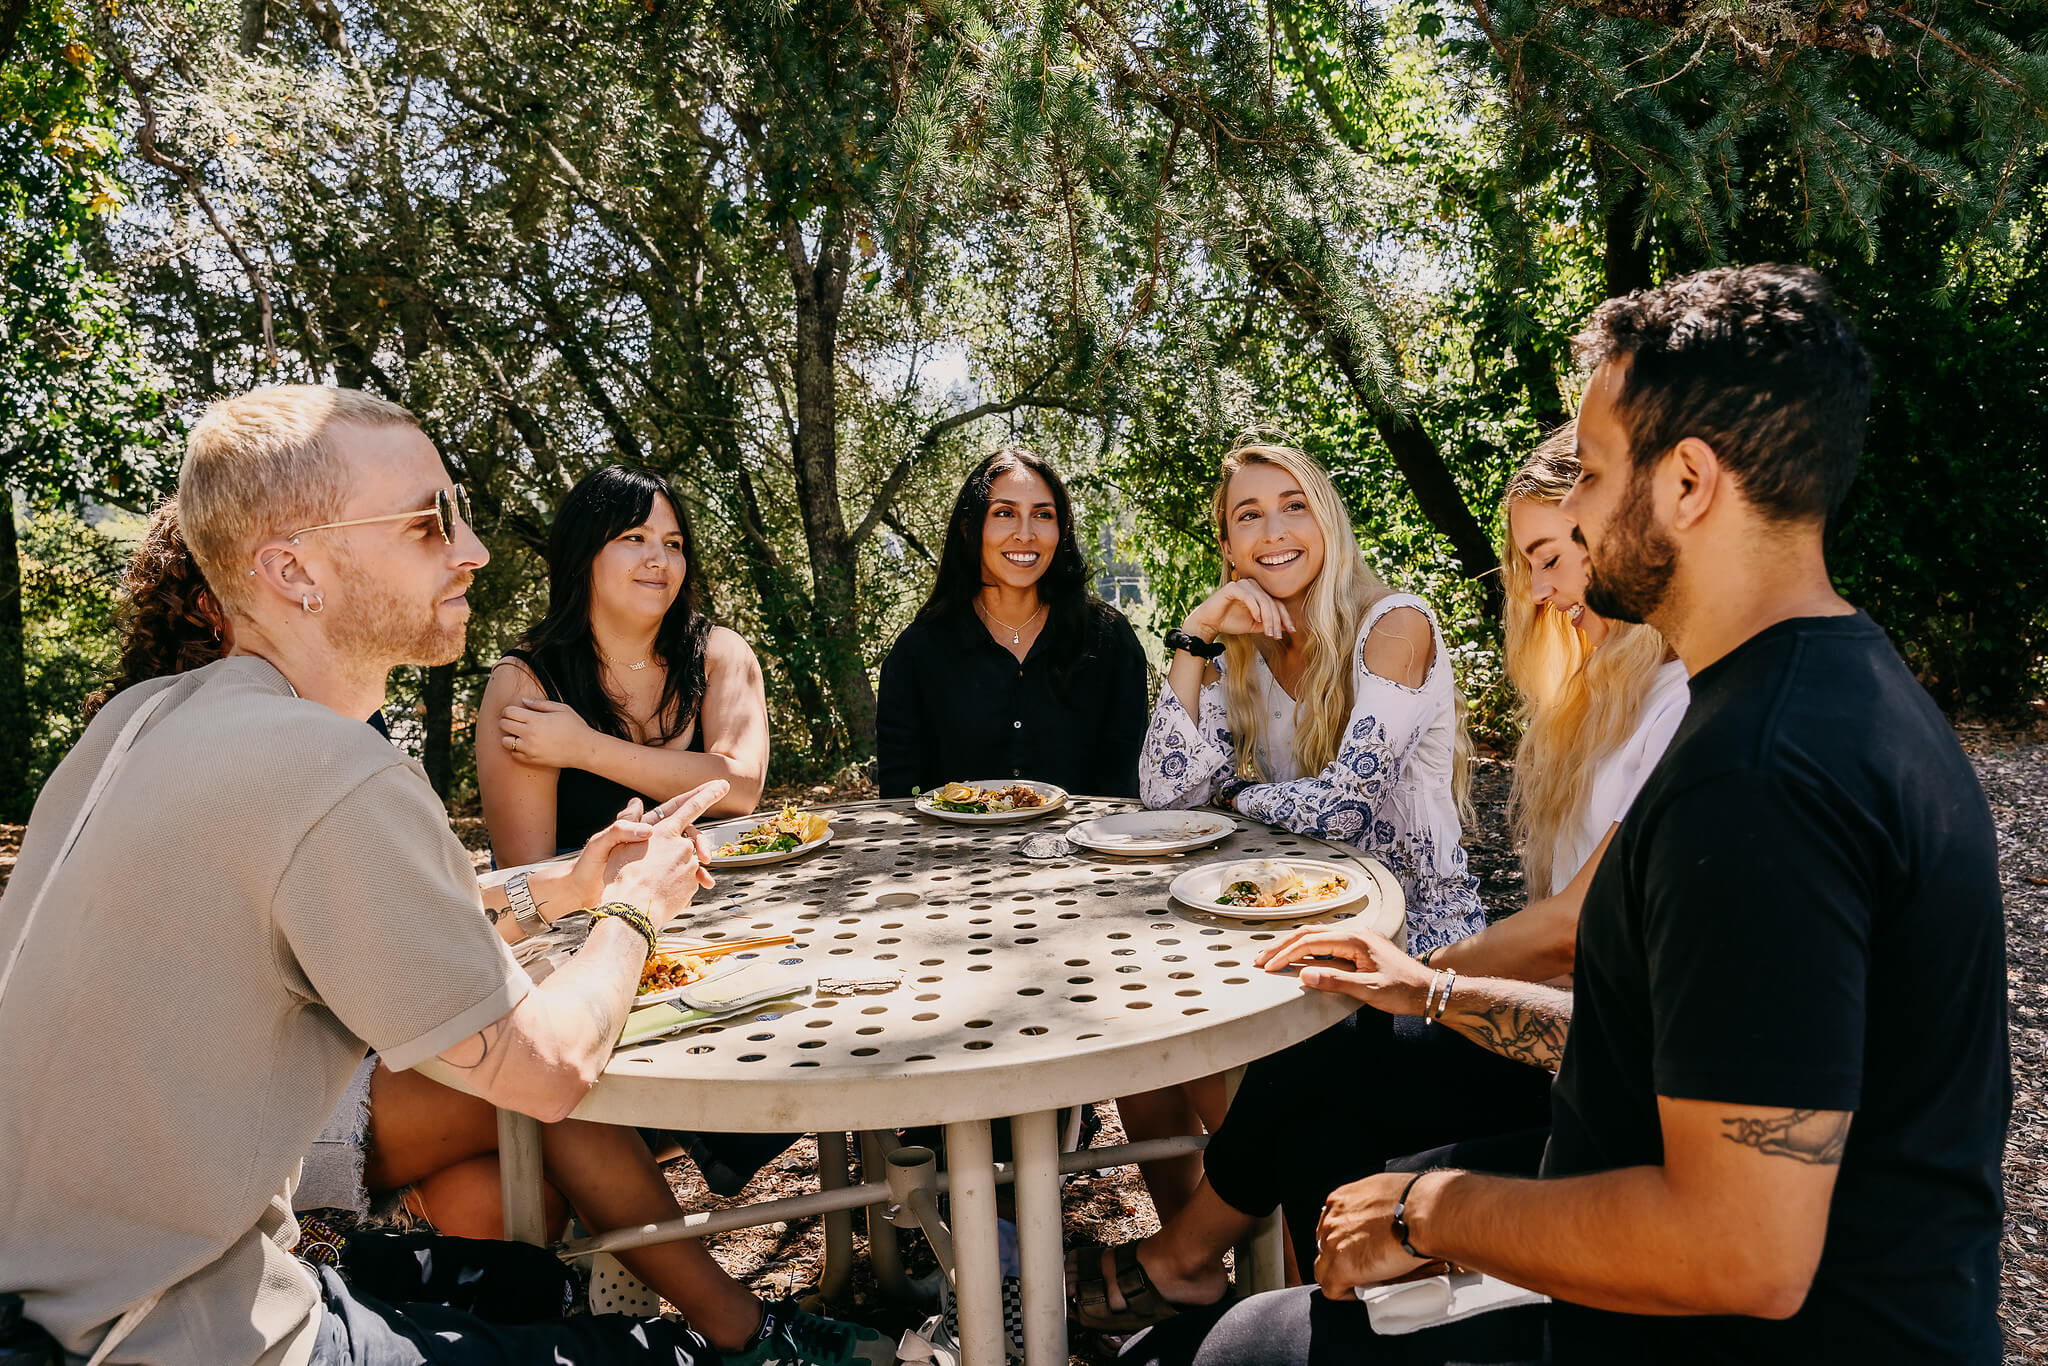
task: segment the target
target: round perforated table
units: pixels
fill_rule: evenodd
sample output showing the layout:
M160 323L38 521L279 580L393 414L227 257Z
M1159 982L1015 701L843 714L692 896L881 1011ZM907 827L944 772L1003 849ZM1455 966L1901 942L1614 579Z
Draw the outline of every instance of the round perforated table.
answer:
M1258 949L1298 927L1356 916L1399 941L1404 907L1399 887L1383 867L1345 847L1237 818L1238 830L1216 846L1178 856L1121 858L1080 850L1042 862L1023 858L1023 840L1137 804L1077 797L1065 811L1023 825L977 826L942 823L899 801L850 804L832 813L833 842L798 862L725 872L694 914L669 933L714 942L780 931L797 942L761 952L821 977L903 974L888 992L780 1001L654 1044L620 1049L574 1115L599 1122L699 1130L825 1133L946 1124L963 1351L969 1366L991 1366L1003 1356L992 1179L969 1178L969 1168L989 1166L989 1118L1011 1116L1028 1359L1066 1360L1055 1113L1061 1107L1193 1080L1271 1053L1337 1022L1356 1004L1252 967ZM1346 865L1372 884L1365 902L1335 915L1253 923L1195 910L1170 899L1171 880L1202 861L1306 856ZM508 1205L538 1196L508 1189Z

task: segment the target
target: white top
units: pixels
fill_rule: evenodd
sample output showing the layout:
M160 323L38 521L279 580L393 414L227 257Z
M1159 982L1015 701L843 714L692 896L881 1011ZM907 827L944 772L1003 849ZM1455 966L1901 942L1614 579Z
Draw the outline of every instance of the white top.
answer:
M1689 677L1681 661L1671 659L1660 667L1642 704L1636 727L1625 742L1598 762L1587 803L1575 824L1560 832L1549 894L1559 894L1596 850L1612 826L1622 820L1642 786L1666 750L1689 705Z
M1259 659L1256 689L1264 707L1258 756L1277 780L1245 787L1235 795L1234 807L1248 816L1316 837L1339 841L1383 861L1398 878L1407 897L1407 950L1416 954L1474 933L1485 924L1477 881L1468 871L1452 784L1456 721L1455 681L1442 633L1427 602L1411 594L1391 594L1374 604L1361 623L1354 648L1354 704L1337 756L1319 774L1300 775L1290 750L1295 718L1289 701ZM1171 687L1163 688L1140 757L1140 797L1150 808L1190 808L1206 804L1231 778L1234 746L1221 681L1202 688L1198 718L1189 718ZM1381 617L1396 607L1412 607L1428 617L1436 648L1422 687L1410 689L1371 673L1363 662L1364 642Z

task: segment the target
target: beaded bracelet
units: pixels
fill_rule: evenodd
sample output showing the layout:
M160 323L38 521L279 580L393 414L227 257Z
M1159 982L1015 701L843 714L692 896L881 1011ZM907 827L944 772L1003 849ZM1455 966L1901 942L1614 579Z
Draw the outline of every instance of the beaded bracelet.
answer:
M593 923L604 917L616 917L628 924L646 939L650 956L658 949L658 934L649 917L643 911L628 903L613 901L590 911Z

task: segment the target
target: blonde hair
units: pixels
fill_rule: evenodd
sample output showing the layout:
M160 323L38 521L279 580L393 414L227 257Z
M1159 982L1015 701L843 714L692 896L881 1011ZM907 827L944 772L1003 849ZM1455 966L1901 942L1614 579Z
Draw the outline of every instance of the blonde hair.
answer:
M245 563L254 547L270 536L341 517L347 502L351 471L334 446L332 430L342 424L371 427L418 424L408 409L358 390L311 385L276 385L213 403L190 430L176 497L185 541L223 609L232 611L250 602Z
M1514 540L1509 513L1517 501L1561 504L1579 475L1574 422L1568 422L1545 438L1509 481L1502 499L1501 568L1506 599L1504 658L1506 674L1517 691L1522 736L1517 748L1509 809L1513 832L1521 847L1524 878L1533 899L1550 895L1562 832L1586 807L1597 765L1632 735L1657 672L1671 654L1662 634L1645 625L1609 621L1607 637L1596 651L1563 613L1534 603L1531 568Z
M1221 477L1212 500L1212 515L1220 544L1228 547L1228 493L1233 477L1246 466L1262 464L1281 469L1296 481L1325 540L1324 566L1309 587L1295 625L1305 633L1303 673L1297 687L1293 755L1302 774L1316 774L1337 757L1355 700L1355 679L1352 664L1359 628L1370 608L1392 591L1365 561L1345 505L1325 470L1308 454L1283 444L1248 443L1238 445L1222 458ZM1251 636L1225 636L1223 681L1237 776L1256 781L1271 780L1258 763L1256 743L1265 715L1254 692L1253 669L1256 647ZM1463 722L1463 707L1454 687L1455 725L1453 794L1464 820L1470 822L1468 795L1470 745ZM1237 577L1226 554L1220 587Z

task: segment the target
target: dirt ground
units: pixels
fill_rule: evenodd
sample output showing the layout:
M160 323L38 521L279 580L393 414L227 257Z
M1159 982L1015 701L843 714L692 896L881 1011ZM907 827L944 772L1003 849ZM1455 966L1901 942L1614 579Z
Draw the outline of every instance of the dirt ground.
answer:
M2003 1245L2001 1318L2007 1333L2007 1365L2048 1361L2048 744L2040 734L2014 735L1965 726L1959 731L1980 775L1998 825L2007 922L2009 1017L2016 1095L2005 1166L2008 1207ZM803 1220L722 1235L710 1243L727 1269L767 1296L804 1295L817 1285L823 1236L817 1220ZM1122 1242L1142 1237L1157 1225L1134 1169L1072 1179L1063 1200L1070 1241ZM1474 788L1481 818L1467 849L1491 907L1520 905L1521 879L1503 825L1509 766L1498 759L1481 759ZM816 1145L805 1138L761 1172L735 1202L712 1197L689 1162L672 1164L672 1182L684 1208L701 1210L814 1190ZM893 1333L910 1324L918 1314L889 1305L877 1295L863 1264L854 1284L855 1302L839 1311ZM1076 1334L1075 1361L1096 1364L1112 1359L1115 1344ZM22 827L0 825L0 888L13 867ZM783 800L856 800L871 791L811 789L772 794ZM904 1239L912 1275L932 1270L920 1238ZM457 832L473 850L482 847L480 821L457 819ZM1104 1107L1104 1144L1122 1140L1113 1107ZM866 1249L856 1220L856 1251Z

